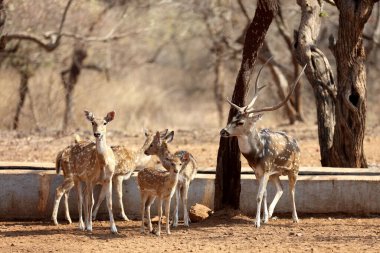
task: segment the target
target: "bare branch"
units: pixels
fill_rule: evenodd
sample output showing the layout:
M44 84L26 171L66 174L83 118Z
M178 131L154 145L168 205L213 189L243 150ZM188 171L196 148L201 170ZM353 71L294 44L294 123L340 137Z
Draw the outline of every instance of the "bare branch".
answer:
M54 33L50 33L50 37L45 35L43 39L42 37L37 35L26 33L6 34L2 37L5 41L5 43L6 43L12 40L25 40L33 42L44 49L49 52L52 51L59 46L60 42L61 35L67 15L69 9L73 0L68 0L62 16L58 32Z
M243 3L242 4L242 0L238 0L238 3L241 10L243 14L246 18L248 23L250 23L251 19L249 16L247 11Z
M61 33L62 38L63 37L67 37L79 40L86 42L106 42L110 41L119 40L131 35L137 34L142 31L137 31L135 32L131 32L114 35L110 33L109 33L105 36L101 37L91 36L86 36L73 33L65 32Z

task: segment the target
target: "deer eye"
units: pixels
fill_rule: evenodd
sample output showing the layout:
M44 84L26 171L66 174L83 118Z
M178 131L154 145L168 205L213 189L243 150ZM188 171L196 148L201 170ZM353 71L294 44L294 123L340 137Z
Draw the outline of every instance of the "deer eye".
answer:
M235 124L238 126L240 126L244 124L244 121L240 121Z
M91 123L94 127L95 124L96 123L92 121Z
M104 122L103 125L107 125L107 122Z

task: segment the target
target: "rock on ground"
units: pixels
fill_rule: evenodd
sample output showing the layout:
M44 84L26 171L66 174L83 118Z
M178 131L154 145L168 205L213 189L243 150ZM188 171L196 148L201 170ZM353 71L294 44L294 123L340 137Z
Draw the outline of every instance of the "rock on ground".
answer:
M192 222L198 222L207 219L213 212L211 209L204 205L196 203L196 204L191 207L189 211L189 217Z

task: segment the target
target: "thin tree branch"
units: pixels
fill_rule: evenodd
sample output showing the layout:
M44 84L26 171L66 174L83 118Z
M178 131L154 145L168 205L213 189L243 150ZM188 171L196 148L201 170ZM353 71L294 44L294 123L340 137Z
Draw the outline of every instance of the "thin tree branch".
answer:
M59 27L58 32L54 33L50 33L47 37L45 34L44 38L38 35L28 33L24 33L6 34L2 37L6 43L12 40L25 40L33 42L44 49L49 52L52 51L59 46L61 37L62 37L62 30L64 26L64 24L66 20L67 14L73 0L68 0L68 1L64 10Z

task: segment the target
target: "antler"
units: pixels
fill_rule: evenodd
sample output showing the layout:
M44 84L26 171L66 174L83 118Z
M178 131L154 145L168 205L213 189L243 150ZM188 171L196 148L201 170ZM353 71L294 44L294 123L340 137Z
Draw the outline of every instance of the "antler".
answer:
M243 112L245 109L245 107L241 107L237 105L232 102L227 98L226 97L227 102L233 107L237 110L241 112Z
M256 78L255 84L255 88L254 95L251 101L245 108L246 111L251 108L252 108L254 104L258 97L260 90L264 88L265 86L265 85L259 88L258 87L259 79L261 72L266 65L272 60L273 56L271 56L261 67L259 70L258 74Z
M261 67L256 78L255 85L254 97L253 98L249 104L249 105L241 107L235 104L228 99L228 98L226 99L228 103L236 109L241 112L245 112L254 105L255 102L259 94L259 93L265 86L258 87L259 79L262 69L268 64L273 57L272 55Z
M272 111L277 109L283 106L290 98L301 77L304 72L305 69L307 65L307 63L303 68L296 80L289 93L285 99L278 104L274 106L269 107L265 107L261 109L252 110L248 110L247 113L257 113L267 111Z

